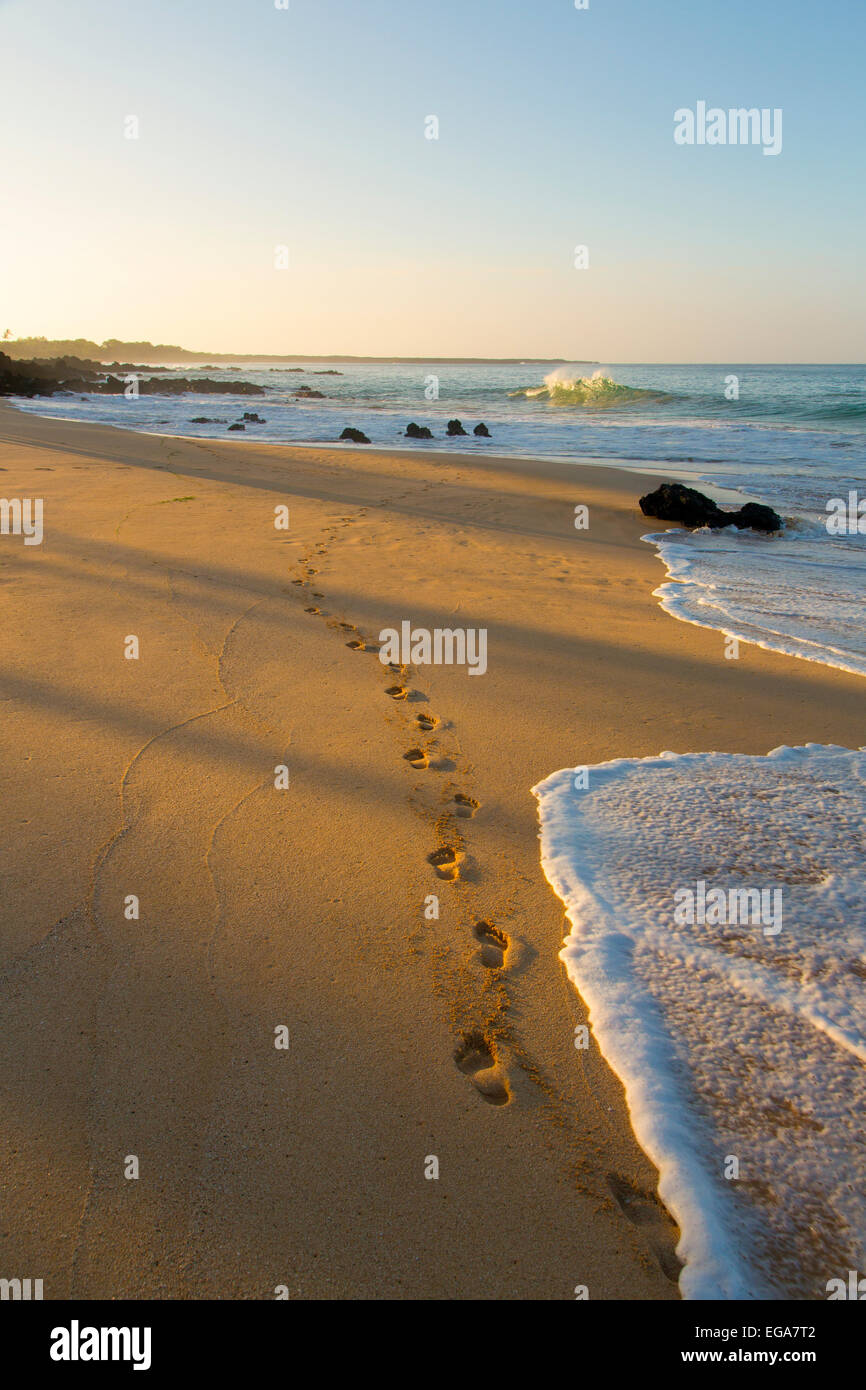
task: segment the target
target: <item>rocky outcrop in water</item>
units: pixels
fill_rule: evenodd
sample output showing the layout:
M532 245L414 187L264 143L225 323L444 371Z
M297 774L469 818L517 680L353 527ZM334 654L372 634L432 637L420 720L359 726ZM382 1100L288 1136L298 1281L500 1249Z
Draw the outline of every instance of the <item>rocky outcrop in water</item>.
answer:
M460 419L453 419L448 422L446 432L449 437L460 436L466 435L466 431L463 427Z
M184 394L210 394L260 396L266 395L266 388L244 381L220 382L205 378L196 380L185 378L144 378L136 376L138 394L174 396ZM110 376L103 382L80 383L74 387L65 385L64 389L84 390L98 394L123 394L129 385L128 380Z
M769 533L780 530L783 525L782 519L770 506L749 502L736 511L725 511L709 498L698 491L679 483L665 484L638 500L643 515L692 527L724 528L730 526Z
M353 442L364 444L369 444L371 441L363 432L354 428L346 427L340 436L340 440L347 440Z
M168 369L136 366L132 364L115 364L112 371L99 363L71 357L41 360L13 360L0 351L0 395L49 396L61 392L120 395L127 390L129 376L135 376L139 395L213 394L259 396L266 394L266 388L247 381L215 381L209 378L193 379L181 377L149 377L141 374L155 370L162 372ZM113 371L123 371L124 378L114 375Z
M424 439L433 439L432 431L427 427L422 427L413 421L406 427L405 436L409 438Z
M475 436L489 438L490 434L489 430L485 424L482 422L476 425L473 432Z
M104 371L98 364L71 357L46 360L33 360L13 359L0 351L0 396L20 395L25 397L50 396L57 390L90 390L87 379L98 371L104 376Z

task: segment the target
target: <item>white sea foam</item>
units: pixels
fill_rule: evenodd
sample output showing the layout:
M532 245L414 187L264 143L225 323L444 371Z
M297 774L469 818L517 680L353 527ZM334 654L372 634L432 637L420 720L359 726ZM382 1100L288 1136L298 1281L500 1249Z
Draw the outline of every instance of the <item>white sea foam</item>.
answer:
M637 1138L660 1169L660 1195L681 1226L682 1292L690 1298L825 1298L827 1280L866 1270L866 1198L863 1181L866 1107L866 921L862 869L866 845L866 752L815 744L775 750L765 757L709 753L619 760L590 768L588 790L576 790L574 770L559 770L533 790L539 799L543 871L566 906L572 929L561 954L571 979L589 1005L591 1025L605 1056L624 1084ZM709 886L782 890L782 930L775 936L753 923L684 924L676 918L676 891ZM739 1161L739 1179L723 1176L731 1156Z
M776 464L756 475L732 464L707 476L749 495L760 482L760 500L769 501L787 521L783 532L769 537L747 531L675 530L648 534L643 539L656 545L669 577L655 592L665 610L679 619L719 630L760 646L862 675L866 673L866 624L862 621L866 599L866 535L831 535L826 526L828 500L847 497L849 483L860 480L862 463L852 460L853 474L845 478L837 455L814 456L808 467Z
M819 526L806 523L771 538L746 531L674 530L642 537L656 546L669 577L655 592L663 608L675 618L722 631L759 646L866 676L866 625L863 620L866 591L866 545L862 536L833 537Z

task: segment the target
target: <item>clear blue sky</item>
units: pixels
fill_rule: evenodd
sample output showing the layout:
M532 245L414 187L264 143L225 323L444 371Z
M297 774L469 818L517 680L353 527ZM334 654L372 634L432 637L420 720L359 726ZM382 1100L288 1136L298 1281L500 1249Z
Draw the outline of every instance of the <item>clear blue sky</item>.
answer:
M0 189L0 316L15 335L147 338L215 350L592 357L607 360L864 360L864 203L866 4L861 0L592 0L586 12L567 0L296 0L283 12L270 0L0 0ZM680 147L673 142L673 112L702 100L711 105L783 108L783 150L775 159L752 147ZM289 271L274 270L274 246L289 245ZM572 267L577 243L589 246L589 270ZM124 140L123 121L138 115L140 139ZM427 115L440 119L440 139L423 138Z

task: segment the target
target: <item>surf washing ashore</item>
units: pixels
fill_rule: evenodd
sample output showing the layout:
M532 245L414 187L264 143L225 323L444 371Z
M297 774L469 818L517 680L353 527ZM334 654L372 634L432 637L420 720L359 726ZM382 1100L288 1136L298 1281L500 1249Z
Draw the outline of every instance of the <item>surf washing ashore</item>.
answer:
M8 799L23 844L10 887L0 1006L11 1064L0 1085L20 1161L3 1163L9 1200L33 1212L33 1232L2 1235L3 1264L44 1278L46 1297L358 1296L393 1297L826 1297L826 1282L864 1265L863 1216L853 1175L859 1149L862 937L862 678L745 642L733 661L718 630L673 621L653 599L657 565L636 500L659 480L634 468L505 456L482 444L463 454L156 435L0 408L0 460L7 496L44 498L42 545L2 537ZM380 661L380 636L402 637L485 633L485 672L393 651L400 679ZM710 892L758 888L770 911L712 920ZM561 964L562 910L540 871L533 786L540 801L543 869L571 918ZM132 1204L117 1154L142 1161ZM288 1027L289 1047L274 1051L276 1028ZM51 1184L51 1210L35 1200Z
M587 1004L600 1047L625 1084L636 1134L661 1171L660 1194L683 1229L683 1293L696 1298L827 1298L848 1268L863 1268L866 1251L866 1203L862 1190L862 1121L866 1108L866 1003L866 917L862 905L863 824L866 817L866 751L814 744L753 756L705 753L610 761L590 768L588 789L576 794L572 772L559 771L536 788L541 807L543 864L550 882L566 904L572 928L561 957Z

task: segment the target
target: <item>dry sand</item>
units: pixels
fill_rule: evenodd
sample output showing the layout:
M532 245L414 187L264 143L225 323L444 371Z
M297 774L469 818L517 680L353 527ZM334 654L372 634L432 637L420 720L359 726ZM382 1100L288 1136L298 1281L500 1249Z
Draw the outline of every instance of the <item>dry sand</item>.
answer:
M0 1106L0 1276L43 1278L46 1298L272 1298L280 1285L294 1298L571 1298L580 1284L595 1298L676 1298L676 1230L654 1196L656 1173L633 1139L621 1088L594 1047L582 1053L572 1043L585 1012L558 959L565 917L540 871L533 785L558 767L672 749L764 752L783 742L865 743L861 683L854 677L743 645L739 661L725 660L722 636L666 617L650 594L663 576L635 501L651 480L617 470L426 454L184 441L35 418L0 406L0 495L45 498L44 544L0 536L0 594L4 887L0 941ZM489 672L481 678L441 665L408 672L405 701L385 694L396 681L373 652L347 646L407 619L417 626L487 628ZM463 856L457 880L442 879L427 857L447 845ZM475 930L484 921L508 940L503 954ZM590 505L590 530L574 530L575 504ZM274 529L274 506L290 506L290 531ZM275 767L289 765L289 790L274 788ZM440 897L439 920L423 916L428 894ZM124 659L124 638L136 635L141 657ZM287 1052L273 1045L279 1024L291 1032ZM139 897L140 919L125 918L124 900ZM438 1157L439 1180L424 1178L428 1156ZM404 754L417 747L429 765L415 768ZM139 1180L123 1175L134 1154Z

